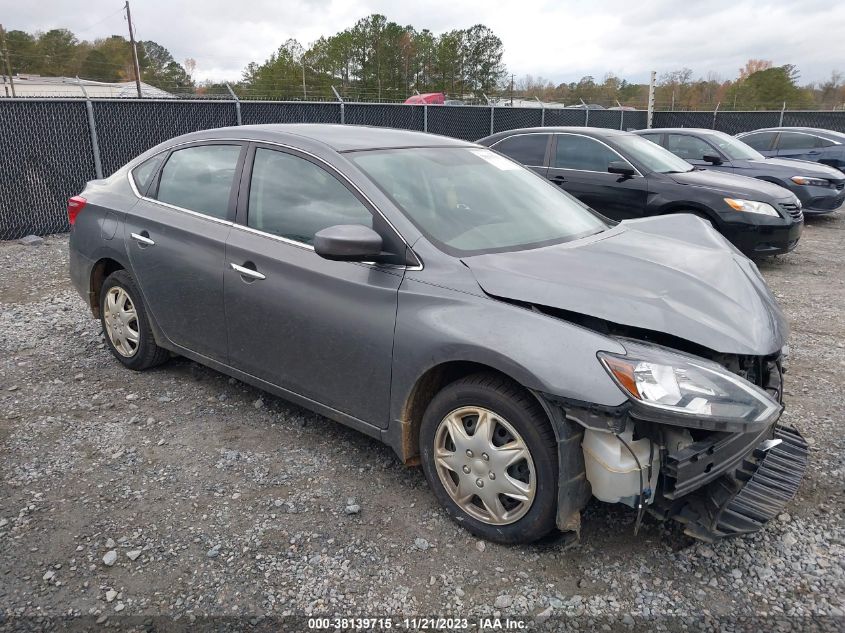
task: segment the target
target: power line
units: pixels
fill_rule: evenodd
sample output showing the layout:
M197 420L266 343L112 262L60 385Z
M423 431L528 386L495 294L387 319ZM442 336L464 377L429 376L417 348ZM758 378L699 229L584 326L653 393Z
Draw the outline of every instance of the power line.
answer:
M104 22L112 17L117 14L123 12L123 7L117 10L94 23L84 29L74 31L74 34L79 34L84 33Z

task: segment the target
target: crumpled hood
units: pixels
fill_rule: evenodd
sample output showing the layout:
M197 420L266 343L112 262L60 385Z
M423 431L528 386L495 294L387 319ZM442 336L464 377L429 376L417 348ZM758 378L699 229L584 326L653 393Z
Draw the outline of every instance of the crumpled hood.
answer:
M718 191L727 196L765 202L772 200L779 201L794 201L795 197L789 190L769 182L716 170L704 168L692 170L688 172L668 174L677 184L703 187Z
M463 259L484 291L495 297L570 311L624 325L670 334L722 353L766 355L780 351L789 332L784 316L754 264L733 248L721 235L700 219L690 215L672 215L626 221L602 233L577 241L531 250L479 255Z

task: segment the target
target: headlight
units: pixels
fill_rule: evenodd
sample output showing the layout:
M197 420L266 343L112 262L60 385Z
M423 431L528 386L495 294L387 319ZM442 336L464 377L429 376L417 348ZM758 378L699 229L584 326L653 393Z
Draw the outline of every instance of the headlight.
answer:
M761 202L729 198L724 198L724 201L732 208L737 211L767 215L776 217L780 217L780 214L769 204Z
M667 413L677 417L686 417L731 423L769 423L783 407L762 389L727 370L717 363L657 346L621 340L628 354L622 355L599 351L598 357L618 386L635 402L655 411Z
M825 187L829 186L829 181L825 179L800 176L792 176L791 181L798 185L817 186L821 186Z

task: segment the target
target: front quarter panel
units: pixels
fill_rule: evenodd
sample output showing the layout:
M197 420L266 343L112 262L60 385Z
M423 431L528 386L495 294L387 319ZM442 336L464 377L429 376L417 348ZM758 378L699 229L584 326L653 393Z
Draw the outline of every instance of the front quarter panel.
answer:
M527 388L563 397L611 407L621 405L626 399L601 366L595 352L602 350L624 353L624 349L615 341L591 331L555 318L479 294L471 294L427 283L408 273L400 288L393 360L393 385L391 403L391 420L401 420L404 406L417 380L429 369L449 361L469 361L489 366L509 376Z

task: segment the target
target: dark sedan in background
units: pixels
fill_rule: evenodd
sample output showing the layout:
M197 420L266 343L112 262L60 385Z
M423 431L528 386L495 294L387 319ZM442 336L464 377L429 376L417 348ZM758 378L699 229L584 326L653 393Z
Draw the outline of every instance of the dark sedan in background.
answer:
M637 131L635 133L665 148L695 166L756 178L776 184L792 191L801 202L805 216L830 213L845 206L845 174L832 167L809 161L766 157L742 141L725 133L708 129L680 128L664 128Z
M799 200L790 191L770 183L730 174L698 169L661 147L633 133L607 129L579 127L543 127L511 130L489 136L477 142L514 159L547 178L591 208L614 220L621 220L666 214L690 213L706 219L741 251L752 258L789 252L797 245L803 226L803 217Z
M815 128L793 127L782 127L780 128L765 128L739 134L736 137L766 156L804 160L826 164L845 172L845 133Z

